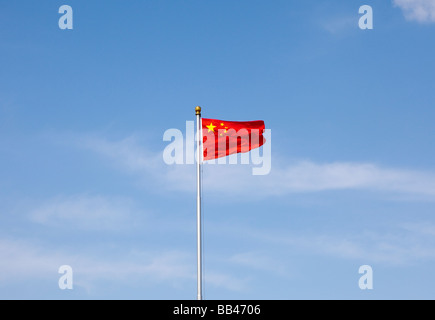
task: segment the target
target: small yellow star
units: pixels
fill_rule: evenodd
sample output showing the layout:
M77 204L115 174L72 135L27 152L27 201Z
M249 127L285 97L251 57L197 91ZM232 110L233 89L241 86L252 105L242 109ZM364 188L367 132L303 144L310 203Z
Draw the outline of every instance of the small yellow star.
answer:
M224 136L222 135L228 132L228 130L227 132L228 127L225 127L224 132L225 133L220 133L220 136ZM221 126L225 125L223 123L222 122Z
M215 132L214 128L217 126L215 126L211 123L209 124L211 125L205 126L208 128L208 132Z

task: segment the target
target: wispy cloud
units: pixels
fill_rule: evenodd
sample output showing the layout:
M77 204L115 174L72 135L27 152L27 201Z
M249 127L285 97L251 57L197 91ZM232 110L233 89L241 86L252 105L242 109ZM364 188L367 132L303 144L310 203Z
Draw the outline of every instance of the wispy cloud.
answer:
M57 197L47 201L34 209L30 213L30 219L35 222L54 227L65 227L83 230L120 230L133 225L134 218L139 214L134 205L133 201L127 198L83 195L76 195L67 197Z
M346 33L350 30L354 29L359 25L357 24L358 20L354 18L356 16L348 15L338 16L332 17L327 15L326 17L319 18L320 23L322 28L328 32L334 35Z
M80 148L84 148L93 152L101 156L118 169L130 174L134 174L144 186L151 186L155 189L160 186L163 186L164 191L171 190L191 190L188 186L194 184L195 178L191 171L192 166L166 165L163 160L163 150L160 152L151 151L139 136L133 135L123 139L117 140L110 140L100 136L92 135L83 135L75 138L75 142ZM152 179L152 184L149 183Z
M210 284L215 287L219 287L227 289L231 291L243 291L247 288L249 280L240 276L238 277L220 272L207 271L204 276L204 281L207 285Z
M151 173L156 169L163 165L161 155L158 153L150 151L141 144L139 137L134 135L128 137L120 140L111 140L95 135L83 135L81 136L76 136L74 140L78 146L85 148L102 155L118 164L122 166L123 169L138 172Z
M309 160L288 162L275 157L273 163L271 173L265 176L251 176L251 165L204 165L204 186L208 191L236 195L248 193L257 196L278 196L293 193L318 192L332 190L363 190L424 196L431 199L435 197L435 173L415 170L385 167L370 163L347 162L319 163ZM109 141L103 138L92 137L91 139L82 139L82 145L114 162L121 168L142 177L144 181L153 180L153 185L160 185L165 190L179 190L193 193L195 181L194 169L193 165L165 165L162 156L162 152L152 152L132 137L117 141Z
M193 259L189 254L177 251L172 251L156 253L146 252L130 252L121 257L111 256L96 253L89 255L74 253L64 253L58 249L54 250L41 245L33 244L23 241L0 239L0 280L11 282L32 278L46 279L56 277L58 269L61 265L68 264L72 267L79 285L86 287L92 287L94 282L102 279L113 282L128 279L156 279L160 281L167 281L189 279L194 279L195 275L192 265L189 261Z
M411 20L417 21L422 23L426 23L435 22L435 0L393 0L394 5L402 9L406 19Z
M230 262L249 268L265 271L281 275L287 275L286 266L282 262L275 259L261 252L255 252L249 251L251 252L245 252L236 254L230 257Z
M435 198L435 174L431 172L423 172L415 170L411 170L387 168L368 163L352 163L348 162L318 163L311 161L298 161L288 164L284 164L274 160L275 164L268 176L251 176L248 168L241 166L209 166L204 169L204 188L213 192L238 195L243 194L249 194L262 197L273 196L281 196L294 193L309 193L327 191L337 191L352 190L371 191L392 194L406 195L410 198L430 200Z
M413 222L411 223L405 223L401 225L401 228L410 232L424 236L431 237L435 237L435 226L433 223L429 222Z
M435 173L408 170L385 168L369 163L356 163L340 162L321 164L315 163L311 161L302 161L286 167L276 168L275 175L271 179L269 187L274 194L282 192L303 192L331 190L353 190L357 189L374 190L391 192L414 193L423 194L435 196Z
M29 281L36 280L52 281L61 276L58 272L59 267L66 264L72 267L74 274L74 287L79 287L84 289L91 295L98 291L101 281L115 285L139 285L143 288L158 283L168 286L182 287L188 283L194 283L196 278L195 257L189 252L173 250L163 250L159 252L139 250L130 250L119 254L100 252L89 250L85 252L73 252L67 253L59 247L52 249L41 244L31 243L21 240L0 239L0 279L2 283L13 283L25 280ZM206 273L206 279L209 286L222 288L233 291L240 291L244 289L247 281L235 277L228 273L211 271Z
M1 239L0 242L0 279L2 282L9 281L14 277L14 280L35 277L47 277L52 272L57 272L57 268L63 264L62 261L70 261L70 258L66 259L62 259L62 254L54 253L48 255L44 252L43 248L20 241L15 240Z
M429 260L435 260L435 225L431 223L395 224L387 228L370 230L362 230L358 232L335 234L305 232L303 233L285 234L278 232L272 233L266 230L243 228L237 228L238 233L232 232L233 228L227 227L227 233L246 239L251 239L251 242L260 245L272 246L280 253L290 252L294 255L299 252L314 256L320 255L349 260L366 261L388 265L409 265L423 263ZM250 262L252 257L243 255L235 258L235 261L244 262ZM260 268L262 264L254 259L251 263L258 264Z

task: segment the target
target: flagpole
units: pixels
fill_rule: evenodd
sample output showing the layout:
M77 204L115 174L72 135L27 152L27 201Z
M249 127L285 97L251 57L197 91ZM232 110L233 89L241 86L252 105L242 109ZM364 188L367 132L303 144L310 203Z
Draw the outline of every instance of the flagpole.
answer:
M201 175L202 151L202 138L201 131L202 133L201 118L201 107L197 106L195 109L197 129L197 169L197 231L197 287L198 293L197 300L202 300L202 245L201 238L202 234L201 225Z

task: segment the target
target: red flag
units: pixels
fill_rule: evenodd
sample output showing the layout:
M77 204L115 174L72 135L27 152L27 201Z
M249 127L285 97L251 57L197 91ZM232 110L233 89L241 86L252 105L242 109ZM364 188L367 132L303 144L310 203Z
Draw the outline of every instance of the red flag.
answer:
M237 121L228 121L213 119L202 118L203 140L203 150L204 160L209 160L227 156L231 154L248 152L252 149L260 147L266 142L263 134L265 127L264 121L247 121L243 122Z

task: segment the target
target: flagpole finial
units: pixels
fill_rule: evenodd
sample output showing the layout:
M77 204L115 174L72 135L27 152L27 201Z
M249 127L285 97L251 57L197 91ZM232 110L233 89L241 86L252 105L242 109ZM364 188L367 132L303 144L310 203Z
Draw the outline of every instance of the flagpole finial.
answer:
M195 109L195 114L197 115L201 115L201 107L200 106L196 106Z

